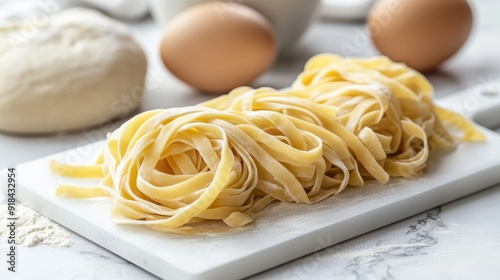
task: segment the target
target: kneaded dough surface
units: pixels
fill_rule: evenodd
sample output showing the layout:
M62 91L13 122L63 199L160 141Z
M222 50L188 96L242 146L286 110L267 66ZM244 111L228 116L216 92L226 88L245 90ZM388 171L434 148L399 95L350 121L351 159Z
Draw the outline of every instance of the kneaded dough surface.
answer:
M0 131L27 134L58 132L81 129L101 124L112 119L126 115L135 109L139 105L143 92L147 66L146 58L142 49L132 37L126 26L98 12L81 8L74 8L52 16L43 24L35 27L26 25L26 21L1 23L0 28Z

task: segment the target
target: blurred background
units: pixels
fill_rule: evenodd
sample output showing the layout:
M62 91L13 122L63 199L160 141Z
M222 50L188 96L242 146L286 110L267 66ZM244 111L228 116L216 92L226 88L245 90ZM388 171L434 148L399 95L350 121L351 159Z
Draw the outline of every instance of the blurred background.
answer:
M198 0L111 0L107 1L87 0L0 0L0 23L2 27L0 63L12 69L9 60L16 53L27 60L16 62L30 70L30 50L37 49L37 38L43 38L69 8L80 7L97 11L107 20L125 27L147 58L147 70L143 84L130 84L131 88L140 86L143 90L127 115L104 116L96 123L71 129L46 129L51 133L55 132L44 151L35 152L38 156L105 138L105 133L121 123L131 114L150 109L192 105L229 91L232 87L241 86L284 88L290 86L309 58L320 53L331 53L343 56L371 56L384 55L420 69L435 86L437 98L474 85L498 82L500 74L499 28L500 22L495 13L500 7L500 2L493 0L445 0L441 1L381 0L376 3L372 0L323 0L319 1L287 0L237 0L222 2ZM38 64L49 72L57 68L63 69L67 63L50 60L49 56ZM0 76L0 80L7 79L14 84L23 84L23 75L9 76L5 70ZM7 154L6 162L13 164L25 161L28 156ZM9 129L1 128L6 134L0 136L6 144L20 139L9 134ZM96 19L82 16L79 21L99 30L99 24L91 24ZM115 79L126 81L145 74L137 71ZM65 104L55 100L43 110L50 111ZM44 141L47 137L42 135L38 138L20 138L28 143ZM89 59L94 54L88 53L77 56L77 60ZM81 133L61 136L57 132L76 131ZM20 134L33 135L29 126ZM7 89L0 86L0 95L7 95ZM109 73L99 77L105 84ZM208 4L208 11L196 8ZM46 79L40 82L50 84L55 82ZM93 112L91 107L81 118ZM115 99L128 95L119 93ZM0 119L15 118L13 114ZM65 48L58 48L59 52L64 53ZM87 135L82 143L82 133ZM437 53L441 53L441 57L433 57ZM38 102L35 107L45 106Z

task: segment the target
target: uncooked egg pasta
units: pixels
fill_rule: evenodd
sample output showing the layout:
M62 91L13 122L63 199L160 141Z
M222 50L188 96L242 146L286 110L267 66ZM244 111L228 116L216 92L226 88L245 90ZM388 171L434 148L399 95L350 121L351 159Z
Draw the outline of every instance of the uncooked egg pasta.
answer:
M241 227L253 221L256 214L273 201L311 204L340 193L347 187L364 186L366 179L386 183L392 177L416 178L422 174L432 148L453 148L458 140L449 133L443 123L448 121L462 130L464 140L484 140L484 136L461 116L435 106L432 101L432 86L421 74L401 64L396 64L384 57L369 59L346 59L333 55L319 55L310 60L291 88L279 91L269 88L254 89L246 87L237 88L228 94L196 106L148 111L136 116L108 135L101 157L92 166L70 166L53 160L50 167L55 173L67 176L85 178L100 177L100 185L93 188L63 185L58 187L56 196L81 198L109 196L113 203L112 216L117 223L146 225L156 230L174 232L190 232L199 231L200 222L212 220L221 221L231 227Z

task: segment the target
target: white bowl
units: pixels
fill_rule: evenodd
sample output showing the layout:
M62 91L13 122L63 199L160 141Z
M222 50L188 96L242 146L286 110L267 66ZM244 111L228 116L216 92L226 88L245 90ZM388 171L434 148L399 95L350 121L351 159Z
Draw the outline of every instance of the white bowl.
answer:
M277 41L280 49L285 49L297 41L300 37L307 29L316 15L316 10L320 3L320 0L234 0L230 1L224 1L230 3L238 3L253 8L267 18L273 27L277 37ZM192 6L203 3L210 2L214 2L214 0L150 0L150 10L153 17L158 24L162 26L180 12ZM220 5L215 7L223 17L224 9L230 8L230 6Z

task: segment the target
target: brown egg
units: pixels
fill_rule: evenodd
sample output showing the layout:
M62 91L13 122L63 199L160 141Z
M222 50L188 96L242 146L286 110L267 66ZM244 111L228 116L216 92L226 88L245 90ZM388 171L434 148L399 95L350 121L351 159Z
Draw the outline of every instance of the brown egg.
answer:
M441 63L449 58L459 50L466 41L470 33L472 25L472 11L466 0L378 0L372 9L368 18L368 27L375 45L381 53L398 62L402 62L415 69L422 72L433 70Z
M249 84L271 66L275 59L277 51L276 41L271 26L265 18L253 9L234 3L211 2L194 6L184 11L171 20L167 25L161 41L161 57L166 67L177 77L188 84L203 91L213 93L226 93L236 87Z

